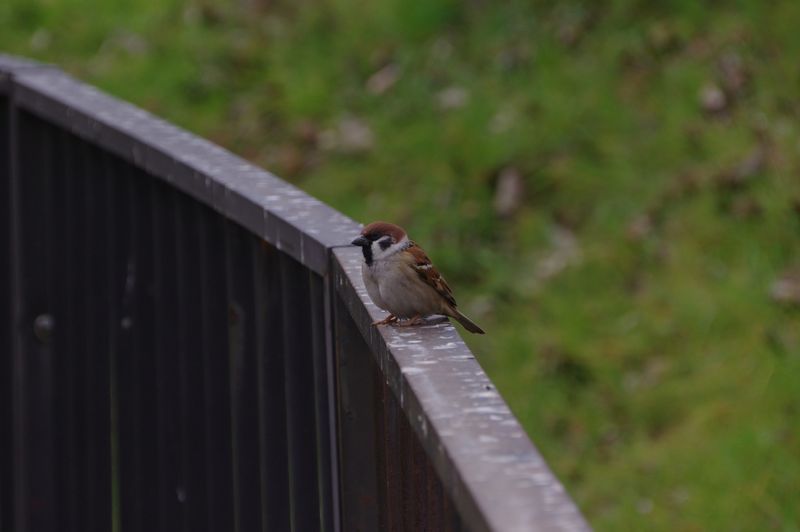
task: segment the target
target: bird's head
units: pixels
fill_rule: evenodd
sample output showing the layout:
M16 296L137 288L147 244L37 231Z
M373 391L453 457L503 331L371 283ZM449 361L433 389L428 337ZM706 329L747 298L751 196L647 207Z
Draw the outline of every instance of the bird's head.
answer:
M405 230L398 226L387 222L377 221L366 225L360 235L351 242L352 245L361 247L366 262L369 266L375 261L389 256L406 246L408 242L408 240Z

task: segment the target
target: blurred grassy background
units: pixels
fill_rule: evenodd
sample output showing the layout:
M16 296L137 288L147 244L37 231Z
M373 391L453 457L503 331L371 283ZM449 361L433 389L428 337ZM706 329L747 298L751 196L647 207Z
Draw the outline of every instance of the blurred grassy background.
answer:
M266 167L362 222L383 218L404 224L447 276L466 312L489 331L487 336L466 338L558 475L597 530L800 530L800 178L800 3L795 0L721 2L619 0L550 2L425 0L221 1L207 0L4 0L0 5L0 50L53 62L78 77L213 140Z

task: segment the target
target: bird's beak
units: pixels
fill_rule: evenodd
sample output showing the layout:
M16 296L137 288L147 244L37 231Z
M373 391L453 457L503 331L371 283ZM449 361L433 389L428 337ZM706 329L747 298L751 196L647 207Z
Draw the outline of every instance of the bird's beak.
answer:
M351 244L356 246L363 247L368 246L370 242L369 241L368 239L363 236L359 236L351 242Z

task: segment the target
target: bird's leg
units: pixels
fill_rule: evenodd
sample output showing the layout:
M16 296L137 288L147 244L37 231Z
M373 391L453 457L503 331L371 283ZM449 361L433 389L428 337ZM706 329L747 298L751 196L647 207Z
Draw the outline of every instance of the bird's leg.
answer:
M421 315L416 315L408 320L397 324L398 327L405 327L423 324L425 322L424 321Z
M382 320L376 321L372 323L373 326L384 325L396 322L399 321L397 317L390 313L387 317Z

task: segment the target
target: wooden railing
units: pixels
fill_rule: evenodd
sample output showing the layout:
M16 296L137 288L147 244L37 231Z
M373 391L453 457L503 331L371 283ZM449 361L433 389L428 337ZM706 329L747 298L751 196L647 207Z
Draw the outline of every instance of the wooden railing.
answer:
M0 55L0 348L0 531L166 531L581 530L589 528L451 324L404 329L369 326L381 314L366 296L360 274L360 251L347 245L361 226L285 182L218 147L74 80L57 69Z

